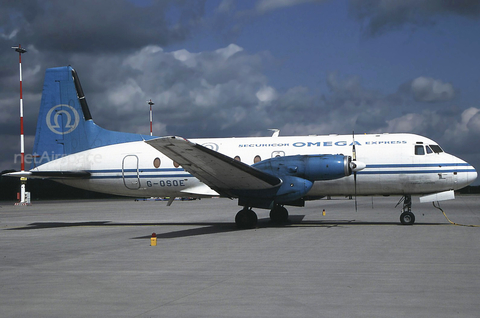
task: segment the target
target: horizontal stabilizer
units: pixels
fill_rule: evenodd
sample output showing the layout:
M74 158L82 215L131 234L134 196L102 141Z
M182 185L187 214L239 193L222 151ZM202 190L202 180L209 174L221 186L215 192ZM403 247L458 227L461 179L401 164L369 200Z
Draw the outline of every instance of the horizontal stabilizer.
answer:
M428 195L420 197L420 202L422 203L433 202L450 200L455 199L455 197L454 190L448 190L450 191L446 191L438 193Z
M248 165L203 146L190 142L183 138L179 137L164 137L146 141L144 141L180 165L187 171L218 193L224 196L233 196L231 190L259 190L270 189L279 185L283 182L278 177L268 174Z
M73 179L86 178L90 177L90 173L85 171L26 171L22 172L15 172L4 174L4 176L15 177L21 178L24 177L28 178L49 179Z

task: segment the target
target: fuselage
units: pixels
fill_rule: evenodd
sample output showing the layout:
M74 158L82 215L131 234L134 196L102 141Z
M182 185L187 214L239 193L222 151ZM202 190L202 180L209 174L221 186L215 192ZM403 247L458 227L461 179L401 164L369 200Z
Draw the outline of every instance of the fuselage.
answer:
M474 181L477 176L475 169L464 161L443 151L433 140L415 134L368 134L355 136L356 160L366 164L366 168L357 173L357 195L425 194L462 188ZM53 160L32 169L32 171L85 171L90 173L90 177L81 179L61 179L57 181L76 187L99 192L138 197L182 197L213 196L217 194L167 157L143 141L136 141L110 145L91 149ZM212 149L249 165L262 160L279 156L326 154L340 154L352 156L353 139L351 135L323 135L317 136L262 137L193 139L189 140ZM353 175L339 179L326 181L316 181L307 195L310 197L354 195Z

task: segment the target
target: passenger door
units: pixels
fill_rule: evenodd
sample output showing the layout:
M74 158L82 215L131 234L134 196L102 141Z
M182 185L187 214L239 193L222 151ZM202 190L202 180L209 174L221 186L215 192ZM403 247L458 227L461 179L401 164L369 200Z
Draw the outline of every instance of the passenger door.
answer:
M138 167L139 161L138 157L135 155L128 155L123 158L122 164L122 174L124 185L129 189L135 190L140 188L139 171Z

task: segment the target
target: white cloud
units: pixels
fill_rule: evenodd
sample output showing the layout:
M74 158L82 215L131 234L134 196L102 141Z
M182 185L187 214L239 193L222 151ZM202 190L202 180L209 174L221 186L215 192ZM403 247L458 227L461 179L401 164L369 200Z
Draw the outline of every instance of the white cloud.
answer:
M131 67L138 70L142 70L145 66L145 63L147 63L156 55L163 53L163 49L161 47L154 45L150 45L145 47L130 55L124 59L123 64Z
M269 86L264 86L259 90L257 91L256 96L261 102L270 102L276 99L277 98L277 94L275 89L273 87Z
M226 60L227 59L233 55L238 52L243 51L243 48L235 44L230 44L225 48L217 49L215 52L221 56Z
M11 40L11 39L15 38L15 37L19 31L19 29L14 29L10 34L0 33L0 37L7 40Z
M222 92L222 88L221 85L211 85L204 79L200 79L200 86L190 91L189 95L193 103L193 106L196 106L204 108L209 108L214 107L218 103L220 96Z
M387 121L388 127L383 131L388 132L398 132L411 133L413 132L420 133L420 132L424 126L425 119L425 115L421 114L414 113L410 113L400 117L392 119ZM380 130L375 132L381 132Z
M108 92L108 98L109 104L117 106L114 109L119 109L123 112L130 112L135 109L137 109L141 100L142 96L146 96L145 95L141 88L135 80L130 78L122 85L115 88Z
M455 96L455 91L453 87L450 83L443 83L442 81L427 77L422 76L413 80L411 84L411 89L413 93L415 100L419 101L428 102L432 102L447 101L453 99Z
M268 85L266 76L261 72L264 68L263 63L269 63L270 55L265 53L251 54L246 52L238 55L245 49L235 44L231 44L226 47L211 51L191 52L184 49L166 53L159 46L149 46L124 56L105 56L93 65L85 58L77 61L87 67L81 71L77 68L95 122L104 128L128 132L143 131L144 119L148 114L146 100L151 99L155 103L154 114L156 121L164 125L156 133L181 135L187 137L234 135L249 135L268 128L263 126L268 118L267 114L270 102L274 101L277 94L274 88Z
M472 109L476 110L476 111L473 116L472 115L468 121L467 125L467 129L468 128L470 132L474 133L478 136L480 136L480 110L475 108Z
M478 134L480 131L480 109L472 107L463 111L460 117L460 121L451 123L446 131L446 137L453 142L456 140L461 140L467 138L471 134Z
M197 54L188 52L187 50L183 49L173 52L172 51L173 56L178 60L182 62L186 65L190 67L195 67L196 65L196 58Z

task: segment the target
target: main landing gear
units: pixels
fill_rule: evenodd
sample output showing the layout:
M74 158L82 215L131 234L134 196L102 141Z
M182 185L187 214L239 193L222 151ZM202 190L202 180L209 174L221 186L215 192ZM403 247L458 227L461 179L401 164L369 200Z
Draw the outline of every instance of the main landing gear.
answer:
M400 220L401 224L408 225L410 225L414 224L415 220L415 216L411 211L411 206L412 204L411 199L411 195L404 195L397 205L401 203L403 199L403 205L402 212L400 216Z
M245 207L238 212L235 218L235 222L238 228L247 229L251 229L257 227L258 218L255 212L249 207ZM273 223L281 224L288 222L288 211L284 206L280 205L276 205L270 212L270 218Z
M245 207L242 210L237 213L235 218L235 222L238 228L246 229L250 229L255 228L257 224L258 218L256 214L251 208Z

